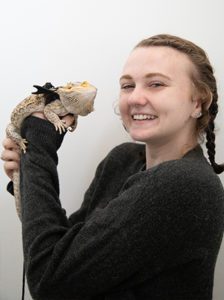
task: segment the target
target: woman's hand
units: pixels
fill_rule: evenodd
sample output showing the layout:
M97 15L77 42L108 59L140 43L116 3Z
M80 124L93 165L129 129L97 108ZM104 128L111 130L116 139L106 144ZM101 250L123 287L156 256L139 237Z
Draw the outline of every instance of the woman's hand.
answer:
M4 170L7 176L12 180L13 174L15 170L16 172L19 168L20 160L20 149L18 145L12 140L9 138L5 138L2 144L4 149L3 150L1 154L1 158L4 162ZM73 127L75 127L76 123L76 118L72 115L69 114L61 118L62 119L64 123L66 128ZM44 119L46 119L43 113L39 112L37 112L32 114L33 116L38 117Z
M1 154L1 158L4 162L4 170L7 176L12 180L13 174L13 172L18 170L19 169L20 157L20 150L17 144L9 138L5 138L3 141L2 146L3 144L4 149Z

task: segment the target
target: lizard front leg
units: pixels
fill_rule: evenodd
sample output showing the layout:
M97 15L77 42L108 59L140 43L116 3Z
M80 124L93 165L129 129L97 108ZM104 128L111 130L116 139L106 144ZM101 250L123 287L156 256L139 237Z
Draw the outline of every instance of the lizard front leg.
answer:
M44 110L44 114L47 119L54 125L56 130L59 131L60 135L63 132L65 132L67 128L66 127L64 123L59 117L60 116L66 115L68 113L64 106L62 104L60 100L54 100L56 101L52 102L45 106Z

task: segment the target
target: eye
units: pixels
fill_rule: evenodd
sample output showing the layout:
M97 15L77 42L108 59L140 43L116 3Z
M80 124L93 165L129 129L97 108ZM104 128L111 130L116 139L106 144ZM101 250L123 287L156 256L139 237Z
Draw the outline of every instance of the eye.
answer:
M126 83L128 84L123 84L121 85L121 89L127 90L135 87L135 85L134 84L130 84Z
M162 86L165 86L165 84L161 82L157 81L155 82L151 82L149 85L149 86L154 88L158 88Z

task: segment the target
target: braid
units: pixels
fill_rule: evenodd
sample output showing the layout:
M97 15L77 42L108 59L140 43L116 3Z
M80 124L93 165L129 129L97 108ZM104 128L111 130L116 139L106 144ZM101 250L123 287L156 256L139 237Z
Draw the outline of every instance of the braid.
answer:
M210 162L215 172L215 173L219 174L223 172L224 170L224 164L220 165L215 162L215 152L216 154L215 147L215 132L214 134L215 125L214 120L217 114L218 110L218 106L216 101L217 97L214 97L213 100L212 104L209 109L209 111L210 119L207 127L205 131L207 140L206 145L208 156Z

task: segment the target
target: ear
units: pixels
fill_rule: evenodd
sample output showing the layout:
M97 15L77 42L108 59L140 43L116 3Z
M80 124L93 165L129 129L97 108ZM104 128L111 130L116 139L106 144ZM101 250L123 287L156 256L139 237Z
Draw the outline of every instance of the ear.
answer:
M203 110L202 105L202 101L200 97L195 97L192 99L193 107L191 117L195 118L199 118L201 115Z
M201 107L203 112L208 111L209 108L212 103L213 97L213 95L210 89L207 85L203 84L201 84L199 88L195 90L195 92L194 99L200 102L201 103Z
M195 94L192 100L192 101L194 104L194 111L192 116L197 116L197 119L200 112L202 114L208 110L212 102L213 98L213 96L210 90L206 89L204 90L206 91L199 93Z

